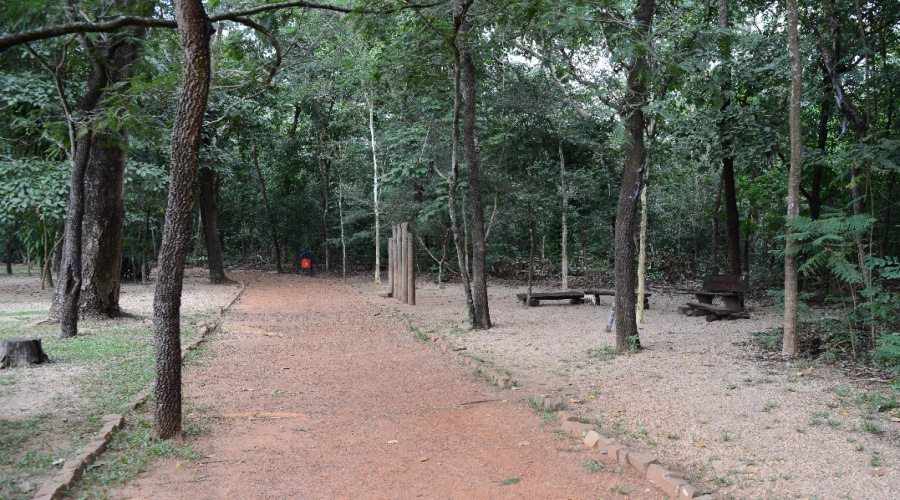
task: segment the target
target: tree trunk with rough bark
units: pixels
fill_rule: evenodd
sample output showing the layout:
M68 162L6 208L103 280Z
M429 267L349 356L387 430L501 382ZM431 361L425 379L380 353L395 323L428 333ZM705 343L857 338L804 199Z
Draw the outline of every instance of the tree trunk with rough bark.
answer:
M82 287L82 224L85 206L84 185L85 172L90 158L92 134L88 133L81 136L78 140L75 157L71 169L69 199L65 228L65 239L55 301L57 306L61 338L71 338L78 334L79 303ZM94 58L89 76L84 97L81 106L81 120L88 121L100 102L106 82L104 67ZM55 310L51 305L51 317Z
M217 231L217 203L215 193L215 172L207 167L200 167L198 177L200 214L203 222L202 226L207 252L207 260L209 271L209 279L212 284L230 283L231 281L225 273L220 240Z
M634 234L638 197L641 190L645 168L644 132L645 122L642 108L645 104L648 65L645 56L639 56L632 63L628 73L623 115L627 117L625 127L630 137L626 153L622 185L618 199L615 232L615 281L616 291L614 307L620 313L615 315L616 347L619 352L640 347L635 314L635 247ZM646 37L651 36L651 28L655 5L655 0L640 0L634 15L639 34Z
M723 137L722 141L723 161L722 177L726 215L726 226L728 238L731 274L741 274L740 221L737 207L734 164L734 155L732 141L729 137L730 133L728 120L726 116L720 124L720 133ZM722 112L727 114L731 103L727 93L731 89L730 75L728 67L731 59L731 50L730 39L726 37L720 41L720 55L723 62L721 70L726 76L723 85L724 103L722 107ZM724 29L729 27L729 21L728 0L718 0L718 27Z
M156 370L154 400L154 439L168 439L182 436L180 316L183 274L191 233L194 177L199 165L200 134L206 107L210 80L210 39L214 31L200 0L175 0L175 11L183 57L181 98L177 108L172 137L169 194L159 258L159 269L154 299L153 317Z
M568 206L568 199L566 179L566 168L562 142L558 145L560 161L560 173L562 197L561 234L561 275L562 291L568 291L568 248L567 244L568 232L567 218Z
M467 175L471 212L472 266L472 297L474 310L473 327L480 330L491 328L487 289L486 262L486 248L480 165L476 144L476 77L473 56L469 45L463 37L458 40L462 71L462 93L464 102L463 125L463 151L467 167ZM467 33L468 27L463 15L461 33ZM471 0L458 0L461 9L463 3L471 4Z
M786 0L789 57L791 76L791 88L789 108L789 127L791 150L791 162L788 183L787 218L792 219L799 215L801 170L802 164L802 112L801 108L802 88L802 60L800 50L798 28L798 0ZM785 299L783 353L787 355L794 355L798 353L797 340L798 300L798 242L790 237L786 240L785 255ZM787 233L789 237L792 232L789 227Z
M267 195L265 181L260 169L258 158L258 151L255 141L253 147L253 161L260 187L261 195L267 215L275 253L276 261L276 273L282 274L280 241L279 241L276 221L270 206Z
M80 272L77 306L81 315L88 317L114 317L120 315L119 298L124 230L124 176L128 138L126 129L111 130L96 130L92 124L87 132L78 139L73 167L82 184L76 191L76 200L70 200L67 218L78 216L72 223L78 225L80 233L79 248L75 249L66 234L60 277L64 274L70 277L74 267L70 260L78 256ZM82 103L79 120L86 124L90 116L102 113L103 102L114 94L127 91L128 84L112 88L128 80L133 74L132 66L137 59L140 42L146 32L146 28L132 27L110 35L100 46L98 41L83 40L82 44L88 52L93 52L91 73ZM66 292L66 287L74 286L75 282L66 279L66 283L58 283L58 292L54 298L50 313L51 318L62 318L62 300L71 301L74 291ZM142 14L153 8L129 1L120 3L120 8ZM71 323L71 312L66 304L67 323ZM69 332L63 335L74 335L69 325L64 328ZM74 201L79 205L78 210L72 211ZM74 183L76 175L69 178Z

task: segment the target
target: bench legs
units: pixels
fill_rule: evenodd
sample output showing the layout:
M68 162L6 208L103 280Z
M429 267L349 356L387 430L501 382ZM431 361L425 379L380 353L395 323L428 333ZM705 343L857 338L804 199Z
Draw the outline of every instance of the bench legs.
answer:
M707 304L712 305L713 297L714 296L702 294L695 294L695 297L698 302L702 304Z
M743 297L727 296L723 296L723 303L725 307L732 311L742 311L744 306L743 301Z

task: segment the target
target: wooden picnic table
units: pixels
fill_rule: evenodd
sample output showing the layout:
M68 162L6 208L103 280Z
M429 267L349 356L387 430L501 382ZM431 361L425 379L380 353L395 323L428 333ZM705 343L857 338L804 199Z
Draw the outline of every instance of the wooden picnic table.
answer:
M569 292L555 292L533 293L531 295L531 302L527 305L534 306L538 306L542 300L569 300L569 304L582 304L584 299L584 293L579 291L571 291ZM518 300L524 304L528 297L526 293L520 293L516 295Z
M674 293L693 294L698 302L688 302L685 307L680 308L685 314L700 315L706 315L708 320L719 319L724 317L737 318L746 318L750 316L744 312L744 296L749 286L749 275L709 275L704 280L702 290L677 291ZM713 306L713 299L720 296L724 306Z

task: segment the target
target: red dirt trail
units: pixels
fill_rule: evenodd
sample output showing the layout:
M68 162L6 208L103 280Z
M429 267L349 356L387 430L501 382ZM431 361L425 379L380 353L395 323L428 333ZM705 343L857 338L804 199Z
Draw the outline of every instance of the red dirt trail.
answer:
M557 422L542 426L545 417L529 408L522 391L501 390L481 380L473 381L472 372L431 345L415 338L404 321L373 305L348 285L303 276L246 273L233 276L246 283L245 291L208 343L202 365L188 367L184 376L185 404L189 418L207 419L212 432L189 439L204 457L199 463L160 459L151 471L113 494L136 498L223 499L266 498L554 498L664 498L660 490L650 482L626 472L609 472L617 465L601 460L607 470L591 473L582 460L602 458L567 436L557 437Z

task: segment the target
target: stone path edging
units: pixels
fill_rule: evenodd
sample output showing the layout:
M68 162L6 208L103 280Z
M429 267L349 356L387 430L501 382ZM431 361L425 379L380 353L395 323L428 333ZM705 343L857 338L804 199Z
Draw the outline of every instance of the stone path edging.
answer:
M35 495L34 500L56 500L62 497L82 475L85 469L95 461L97 457L104 452L116 432L124 426L124 416L120 414L103 415L102 420L106 423L100 431L91 442L81 448L80 452L74 460L66 461L61 469L55 476L44 483Z
M577 437L581 437L584 445L589 449L596 449L614 459L620 464L630 466L639 474L660 487L666 495L674 499L713 500L711 495L701 495L699 490L688 483L682 475L668 470L660 465L658 459L655 455L631 451L614 439L602 435L597 432L593 424L581 422L574 413L562 410L563 403L560 398L552 396L544 396L539 401L545 410L557 412L557 419L560 423L562 430Z
M682 475L668 470L658 464L658 458L654 455L629 450L616 440L599 434L593 424L581 422L575 414L563 410L564 404L560 398L548 395L540 397L539 402L544 410L556 412L563 431L582 439L583 444L589 449L597 449L623 465L630 466L639 474L659 486L668 497L678 499L713 500L711 495L701 495L699 490L688 483ZM476 371L480 370L487 379L503 389L511 388L518 384L509 377L494 369L485 369L485 363L463 353L466 347L454 347L434 332L427 334L428 340L435 343L442 351Z
M428 333L428 339L436 344L442 351L471 368L482 373L488 381L495 384L502 389L509 389L517 385L516 381L512 380L510 376L492 368L487 368L485 363L473 357L463 353L467 349L464 347L454 347L443 339L436 333Z
M43 484L35 495L34 500L59 500L81 478L84 471L90 465L104 452L116 433L125 426L125 417L121 414L109 414L101 418L106 423L93 440L81 448L80 452L74 460L66 461L61 470ZM182 363L186 355L197 348L206 338L211 331L215 329L215 324L212 328L202 321L197 324L199 336L181 350ZM133 410L145 402L152 393L152 389L146 389L140 393L128 403L127 407ZM242 282L242 288L225 309L230 308L243 291L244 287Z

